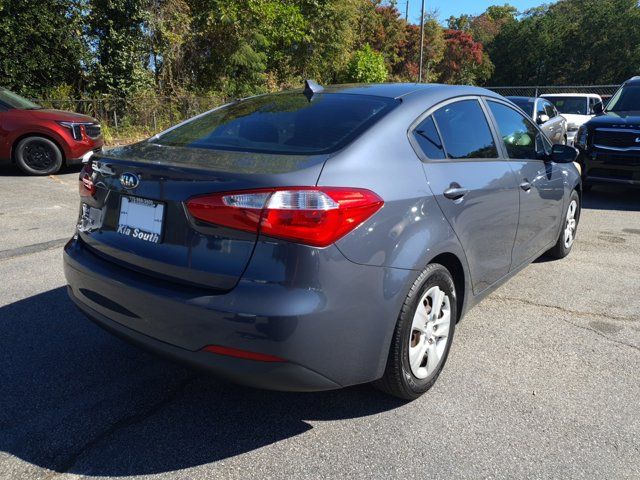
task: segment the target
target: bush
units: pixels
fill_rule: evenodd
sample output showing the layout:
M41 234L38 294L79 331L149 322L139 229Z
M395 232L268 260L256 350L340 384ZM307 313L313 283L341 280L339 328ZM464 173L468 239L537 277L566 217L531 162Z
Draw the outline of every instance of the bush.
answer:
M349 63L347 73L347 80L360 83L372 83L383 82L387 79L388 73L385 63L384 58L382 54L373 50L368 43L364 47L354 53Z

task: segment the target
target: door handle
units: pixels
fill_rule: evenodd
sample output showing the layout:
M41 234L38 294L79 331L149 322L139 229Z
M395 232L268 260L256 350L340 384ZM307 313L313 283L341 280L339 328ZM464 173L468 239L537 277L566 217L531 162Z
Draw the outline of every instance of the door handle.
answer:
M520 188L528 192L531 188L531 184L527 181L525 181L520 184Z
M458 185L459 186L453 186L453 184L450 188L446 189L443 193L444 196L449 199L456 200L461 198L468 193L468 189L463 188Z

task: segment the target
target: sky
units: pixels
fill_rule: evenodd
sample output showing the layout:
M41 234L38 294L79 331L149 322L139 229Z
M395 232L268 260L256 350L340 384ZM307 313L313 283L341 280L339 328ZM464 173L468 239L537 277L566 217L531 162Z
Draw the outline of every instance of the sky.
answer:
M516 7L519 11L523 11L527 9L547 3L553 3L553 0L496 0L492 1L480 0L425 0L425 11L431 11L437 8L440 22L444 23L451 16L458 16L462 14L476 15L482 13L489 5L503 5L507 3ZM421 0L409 0L409 22L419 24L421 4ZM404 16L406 5L406 0L397 0L397 7Z

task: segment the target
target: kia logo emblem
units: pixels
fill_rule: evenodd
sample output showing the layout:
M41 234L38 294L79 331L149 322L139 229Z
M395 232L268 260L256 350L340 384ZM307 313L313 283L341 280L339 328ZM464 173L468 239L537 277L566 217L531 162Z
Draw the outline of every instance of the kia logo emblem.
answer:
M139 178L136 174L126 172L120 175L119 180L123 187L127 189L131 189L136 188L139 184Z

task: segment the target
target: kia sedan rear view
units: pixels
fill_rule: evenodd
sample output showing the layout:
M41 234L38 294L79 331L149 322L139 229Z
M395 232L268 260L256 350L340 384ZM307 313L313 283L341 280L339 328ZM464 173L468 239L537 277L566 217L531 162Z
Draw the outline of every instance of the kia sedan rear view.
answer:
M80 172L80 210L76 233L65 247L64 264L70 298L93 321L117 335L146 348L249 386L294 391L323 390L370 382L389 393L405 399L415 399L433 385L446 361L458 319L484 296L545 252L560 259L571 251L580 215L581 184L573 163L577 152L569 146L551 145L543 133L516 106L490 91L472 87L414 84L354 85L323 88L309 80L304 91L291 91L240 100L205 113L142 142L97 154Z

